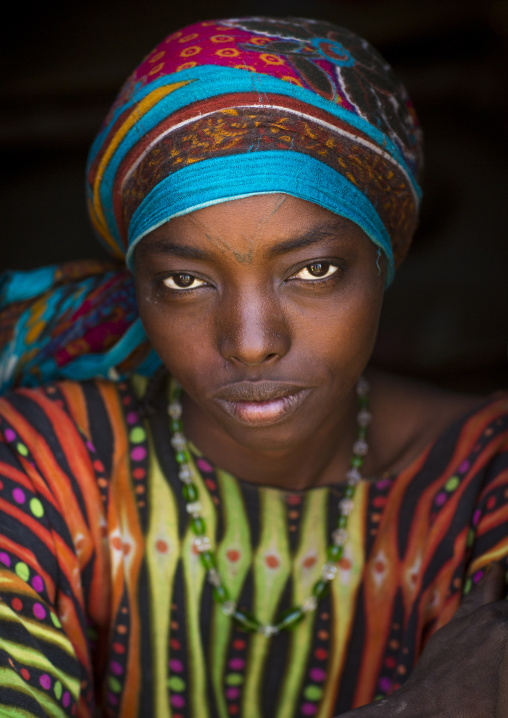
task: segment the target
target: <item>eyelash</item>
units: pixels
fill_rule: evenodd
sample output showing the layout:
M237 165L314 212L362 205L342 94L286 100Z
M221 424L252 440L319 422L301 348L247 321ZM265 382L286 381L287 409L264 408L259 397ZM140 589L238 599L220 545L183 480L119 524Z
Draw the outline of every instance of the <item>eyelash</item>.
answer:
M325 260L317 260L305 265L289 277L287 281L298 281L308 285L317 285L322 286L334 281L338 278L338 275L342 270L341 266ZM207 282L187 272L175 272L165 277L162 281L166 288L174 294L184 294L195 290L205 286L209 286ZM313 277L310 275L309 268L318 265L328 265L328 269L323 277ZM175 284L174 277L188 277L193 284L195 280L202 283L197 286L181 287ZM298 275L306 270L311 278L298 278Z

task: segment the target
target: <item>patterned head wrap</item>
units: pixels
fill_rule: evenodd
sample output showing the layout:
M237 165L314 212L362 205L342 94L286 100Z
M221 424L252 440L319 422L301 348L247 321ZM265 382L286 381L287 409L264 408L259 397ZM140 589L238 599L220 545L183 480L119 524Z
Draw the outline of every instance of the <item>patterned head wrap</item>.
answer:
M115 255L124 256L131 269L134 246L150 231L172 218L211 204L266 192L282 192L316 203L357 223L387 257L388 283L407 250L416 225L419 198L420 134L409 98L384 61L367 42L347 30L325 22L295 19L248 18L195 24L173 34L160 43L128 79L93 146L89 160L87 178L91 219L100 237Z
M148 233L171 218L210 205L252 195L281 192L316 203L357 223L387 258L387 284L406 253L416 226L420 193L417 180L421 162L421 135L411 102L387 64L367 42L346 29L316 20L253 18L200 22L170 35L149 54L125 83L92 147L87 167L88 205L93 226L109 251L131 269L135 245ZM135 371L151 374L159 361L148 344L136 310L132 278L128 271L107 263L80 262L23 273L17 272L0 275L0 388L18 384L31 385L58 378L120 377Z

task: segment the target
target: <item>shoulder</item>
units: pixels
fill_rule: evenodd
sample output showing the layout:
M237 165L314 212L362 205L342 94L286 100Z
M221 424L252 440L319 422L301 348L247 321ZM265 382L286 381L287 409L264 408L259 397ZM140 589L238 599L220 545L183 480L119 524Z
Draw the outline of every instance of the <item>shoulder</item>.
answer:
M508 394L500 392L488 397L454 392L416 380L371 369L369 376L371 384L371 403L373 416L371 440L376 457L377 473L397 473L406 467L428 447L444 436L449 434L450 440L457 440L460 433L462 443L473 443L482 431L496 422L504 427L502 434L504 443L508 443Z

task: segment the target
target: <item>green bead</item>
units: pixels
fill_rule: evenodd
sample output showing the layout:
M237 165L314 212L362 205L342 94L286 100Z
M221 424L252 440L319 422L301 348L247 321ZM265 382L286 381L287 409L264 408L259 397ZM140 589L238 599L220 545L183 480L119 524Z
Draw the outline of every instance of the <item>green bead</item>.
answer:
M368 433L367 427L360 427L358 431L358 438L360 439L364 439L367 437L367 433Z
M312 591L313 595L319 600L320 600L326 596L330 589L330 582L320 579L314 585Z
M186 453L182 451L177 451L175 457L178 464L182 464L187 463L187 460Z
M368 396L360 396L358 402L359 400L359 406L362 408L367 408L369 404L369 400Z
M213 590L213 597L216 602L222 604L229 599L229 594L226 588L221 584L214 587Z
M241 628L246 631L251 632L255 632L259 629L260 625L257 619L253 615L248 612L237 609L231 616L232 620Z
M354 456L351 460L351 466L358 469L362 466L363 462L363 457L359 456Z
M339 561L342 557L343 553L343 546L332 544L327 549L327 557L329 561L335 563Z
M215 556L212 552L208 551L203 551L205 552L200 553L200 558L201 562L205 569L209 570L216 567L216 560Z
M344 515L340 515L337 521L337 524L338 528L346 528L348 523L348 517Z
M182 485L182 493L186 502L193 502L197 500L199 496L199 493L196 485L192 483Z
M176 419L172 419L170 423L172 434L178 433L182 433L182 425L181 421Z
M190 522L191 529L195 535L200 536L204 535L206 531L206 523L202 517L193 517Z
M301 622L305 615L303 609L299 607L295 607L284 612L280 617L276 624L276 628L280 631L281 630L291 630L296 627L297 624Z
M353 486L347 485L344 490L344 496L347 498L353 498L355 491L355 487Z

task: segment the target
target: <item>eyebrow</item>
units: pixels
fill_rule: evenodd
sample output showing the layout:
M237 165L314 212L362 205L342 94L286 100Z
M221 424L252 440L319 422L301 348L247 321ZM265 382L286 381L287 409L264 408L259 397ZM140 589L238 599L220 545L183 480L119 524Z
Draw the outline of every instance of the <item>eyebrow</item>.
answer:
M271 258L283 255L302 248L316 244L334 235L342 235L346 229L343 219L339 216L337 220L322 223L305 231L301 235L279 243L270 249L269 256ZM206 251L188 244L176 243L164 238L150 240L149 244L144 246L148 251L157 254L169 255L185 259L194 259L207 260L211 257Z

